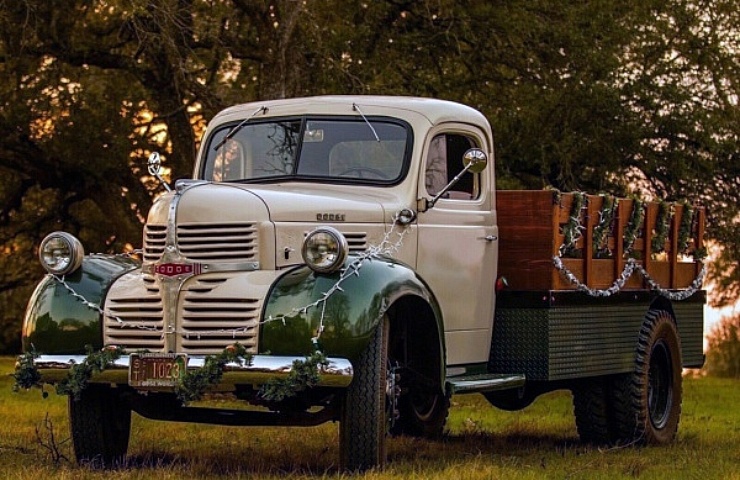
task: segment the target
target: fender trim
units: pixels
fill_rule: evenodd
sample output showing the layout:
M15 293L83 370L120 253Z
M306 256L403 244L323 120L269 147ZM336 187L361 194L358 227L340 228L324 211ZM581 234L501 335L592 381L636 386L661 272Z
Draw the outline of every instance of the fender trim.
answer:
M86 344L96 349L102 348L102 326L100 312L85 304L80 298L76 298L68 288L52 275L47 275L38 285L29 300L24 317L22 331L22 343L24 351L32 349L49 354L84 353ZM109 287L118 278L125 273L140 267L140 261L127 257L118 255L89 255L83 258L82 267L72 274L63 277L64 282L87 301L96 305L102 305Z
M438 330L440 352L444 358L444 331L441 310L435 297L427 285L412 268L396 260L385 257L364 260L358 273L345 278L338 289L323 302L321 297L339 281L341 274L321 275L314 272L304 265L289 270L273 285L265 302L263 317L266 321L260 333L260 352L282 355L308 355L315 349L311 339L318 336L319 346L327 355L346 358L354 362L370 340L371 336L379 321L399 299L409 296L418 297L430 306L433 311ZM356 260L357 256L350 256L345 263L345 268ZM323 321L324 330L319 336L318 329ZM442 361L442 378L444 378L444 361Z

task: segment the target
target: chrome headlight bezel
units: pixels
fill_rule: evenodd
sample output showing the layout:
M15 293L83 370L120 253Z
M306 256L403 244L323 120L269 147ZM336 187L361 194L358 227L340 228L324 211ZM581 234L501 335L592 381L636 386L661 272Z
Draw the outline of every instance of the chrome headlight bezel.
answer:
M303 243L302 250L302 257L307 266L317 273L328 274L338 271L343 266L348 254L349 249L347 240L337 229L330 227L318 227L307 235Z
M38 256L40 262L47 272L54 275L67 275L75 271L80 268L84 255L84 250L82 244L75 236L65 232L52 232L44 238L40 244Z

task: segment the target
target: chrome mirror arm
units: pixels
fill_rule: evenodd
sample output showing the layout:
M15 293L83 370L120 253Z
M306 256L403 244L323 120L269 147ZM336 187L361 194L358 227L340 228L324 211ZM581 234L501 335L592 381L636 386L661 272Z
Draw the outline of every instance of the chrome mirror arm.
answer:
M427 210L434 207L438 200L450 190L454 185L458 183L465 173L471 171L474 173L480 173L487 167L487 155L481 150L477 148L471 148L464 153L463 160L464 168L436 195L430 200L426 200L425 210Z
M149 174L155 177L164 187L168 193L172 191L171 187L167 184L161 176L161 158L159 152L152 152L148 159L148 170Z

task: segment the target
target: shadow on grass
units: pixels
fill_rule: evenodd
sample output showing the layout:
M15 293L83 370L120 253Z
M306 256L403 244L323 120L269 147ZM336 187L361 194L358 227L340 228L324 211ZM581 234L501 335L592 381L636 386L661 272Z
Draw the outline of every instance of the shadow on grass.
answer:
M581 443L577 438L558 435L517 432L502 434L483 432L450 434L437 441L421 439L399 438L392 441L392 462L416 462L427 459L435 463L447 464L470 458L471 455L518 457L528 457L541 456L545 451L549 454L556 452L562 454L576 450L588 450L596 447Z
M228 447L224 448L216 442L203 448L211 448L211 452L201 451L196 458L188 458L185 454L175 455L163 452L151 451L129 457L125 464L116 469L153 470L181 472L190 476L208 475L225 476L241 475L322 477L342 474L338 464L339 454L337 442L330 445L317 444L298 439L274 445L267 449L263 446L255 448L247 438L240 448ZM544 452L550 455L554 452L561 454L590 448L573 438L554 435L541 435L526 433L511 433L503 435L483 432L448 435L439 440L430 440L407 437L390 438L387 467L395 471L420 470L433 474L477 456L490 457L493 462L505 465L512 463L512 458L541 458Z

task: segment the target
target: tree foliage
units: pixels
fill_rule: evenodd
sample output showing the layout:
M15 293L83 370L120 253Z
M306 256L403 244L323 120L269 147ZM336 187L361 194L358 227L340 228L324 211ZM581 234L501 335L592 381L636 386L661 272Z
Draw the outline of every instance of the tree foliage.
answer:
M25 301L42 273L34 257L39 241L50 231L64 229L79 236L89 251L116 251L141 244L141 224L157 188L141 165L154 148L163 153L171 178L188 176L205 121L229 104L261 99L331 93L431 95L470 104L487 114L496 133L499 185L508 188L540 188L544 186L624 194L638 185L644 194L667 200L694 198L709 209L708 237L720 243L723 251L711 275L721 288L720 303L736 299L740 280L736 257L740 247L740 165L737 148L740 126L738 104L740 16L734 0L705 0L557 2L553 0L484 1L480 0L314 0L0 0L0 240L4 254L0 259L1 345L15 343Z
M705 369L708 375L740 379L740 315L736 315L723 317L718 323L714 325L708 337L708 348Z

